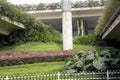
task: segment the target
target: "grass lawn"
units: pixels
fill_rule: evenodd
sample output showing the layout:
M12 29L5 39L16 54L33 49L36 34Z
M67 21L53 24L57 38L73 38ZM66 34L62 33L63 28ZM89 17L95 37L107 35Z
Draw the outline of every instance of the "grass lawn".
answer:
M12 50L13 51L35 51L48 50L62 50L62 44L50 43L41 43L35 42L37 43L28 43L17 45L15 45L7 47L0 48L0 51ZM95 50L96 47L94 46L86 45L74 44L73 48L74 46L74 50Z
M0 67L0 76L5 75L18 75L38 73L48 73L57 72L62 70L64 65L64 62L46 62L44 63L40 63L30 64L18 65L14 66ZM17 45L15 45L7 47L0 48L0 51L12 51L10 50L15 51L33 51L48 50L62 50L62 44L48 43L41 43L35 42L37 43L28 43ZM95 50L95 47L94 46L84 45L74 45L74 50Z
M34 51L47 50L62 50L62 45L53 43L44 43L32 42L34 43L30 42L28 43L16 45L11 46L7 47L0 48L0 51L7 50L20 51Z
M87 45L76 44L74 45L73 46L74 50L94 50L98 47L95 46Z
M28 74L43 73L50 73L55 72L62 71L64 64L64 62L43 62L45 63L41 63L29 64L20 65L10 66L4 67L0 67L0 76L9 75L21 75Z

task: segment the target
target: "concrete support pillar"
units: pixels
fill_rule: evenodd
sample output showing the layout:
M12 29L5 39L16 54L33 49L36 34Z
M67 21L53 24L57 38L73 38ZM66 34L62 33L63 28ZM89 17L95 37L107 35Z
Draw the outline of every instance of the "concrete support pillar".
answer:
M63 38L63 49L65 50L69 50L73 49L73 45L72 34L72 13L70 12L63 12L62 15L62 24Z
M77 30L78 36L81 35L80 26L80 20L78 18L77 23Z
M85 34L85 28L83 20L81 20L81 36L84 36Z

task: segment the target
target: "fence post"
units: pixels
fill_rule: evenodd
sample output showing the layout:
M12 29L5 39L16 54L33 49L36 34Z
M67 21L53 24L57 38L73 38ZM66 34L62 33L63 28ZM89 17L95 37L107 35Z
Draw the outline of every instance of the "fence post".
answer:
M60 80L60 72L58 72L57 76L58 74L58 80Z
M10 77L6 76L5 80L9 80L9 78Z
M107 71L107 80L109 80L109 71Z

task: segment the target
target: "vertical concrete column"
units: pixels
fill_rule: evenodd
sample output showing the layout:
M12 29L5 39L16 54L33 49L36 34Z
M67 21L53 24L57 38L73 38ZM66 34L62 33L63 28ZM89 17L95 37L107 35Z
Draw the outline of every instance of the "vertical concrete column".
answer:
M78 37L81 33L80 28L80 21L81 20L77 19L77 29Z
M62 15L62 23L63 37L63 48L64 50L68 50L73 49L73 45L72 34L72 13L70 12L63 12Z
M81 20L81 36L84 36L85 34L85 29L83 20Z
M62 24L63 38L63 49L65 50L69 50L73 49L73 45L72 34L72 19L71 6L72 3L71 0L61 0L62 14Z

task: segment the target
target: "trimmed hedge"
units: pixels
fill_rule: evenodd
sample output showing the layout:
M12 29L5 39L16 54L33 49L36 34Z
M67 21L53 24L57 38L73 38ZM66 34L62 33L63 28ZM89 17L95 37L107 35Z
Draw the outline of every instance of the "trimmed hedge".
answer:
M104 14L103 15L99 20L98 24L95 29L95 34L99 35L102 30L105 26L106 24L114 13L120 6L120 0L108 0L107 2L107 6L105 8Z
M13 5L9 3L8 3L4 0L0 0L0 7L1 5L0 9L0 11L1 9L0 14L9 18L10 18L10 20L14 22L15 21L16 21L23 24L24 25L26 29L24 30L17 30L13 32L9 35L7 40L10 40L6 42L9 42L19 43L30 42L28 41L32 42L36 41L45 42L52 42L57 41L57 42L61 40L61 34L53 28L50 26L46 25L42 22L34 19L34 18L22 11L21 11Z
M75 37L73 41L75 43L73 44L78 44L91 45L101 45L101 39L97 36L93 34L91 34L89 35L82 36L76 37Z
M0 55L0 66L9 66L13 65L28 64L42 62L46 62L59 61L63 61L68 57L72 55L75 51L39 51L37 52L1 52Z

